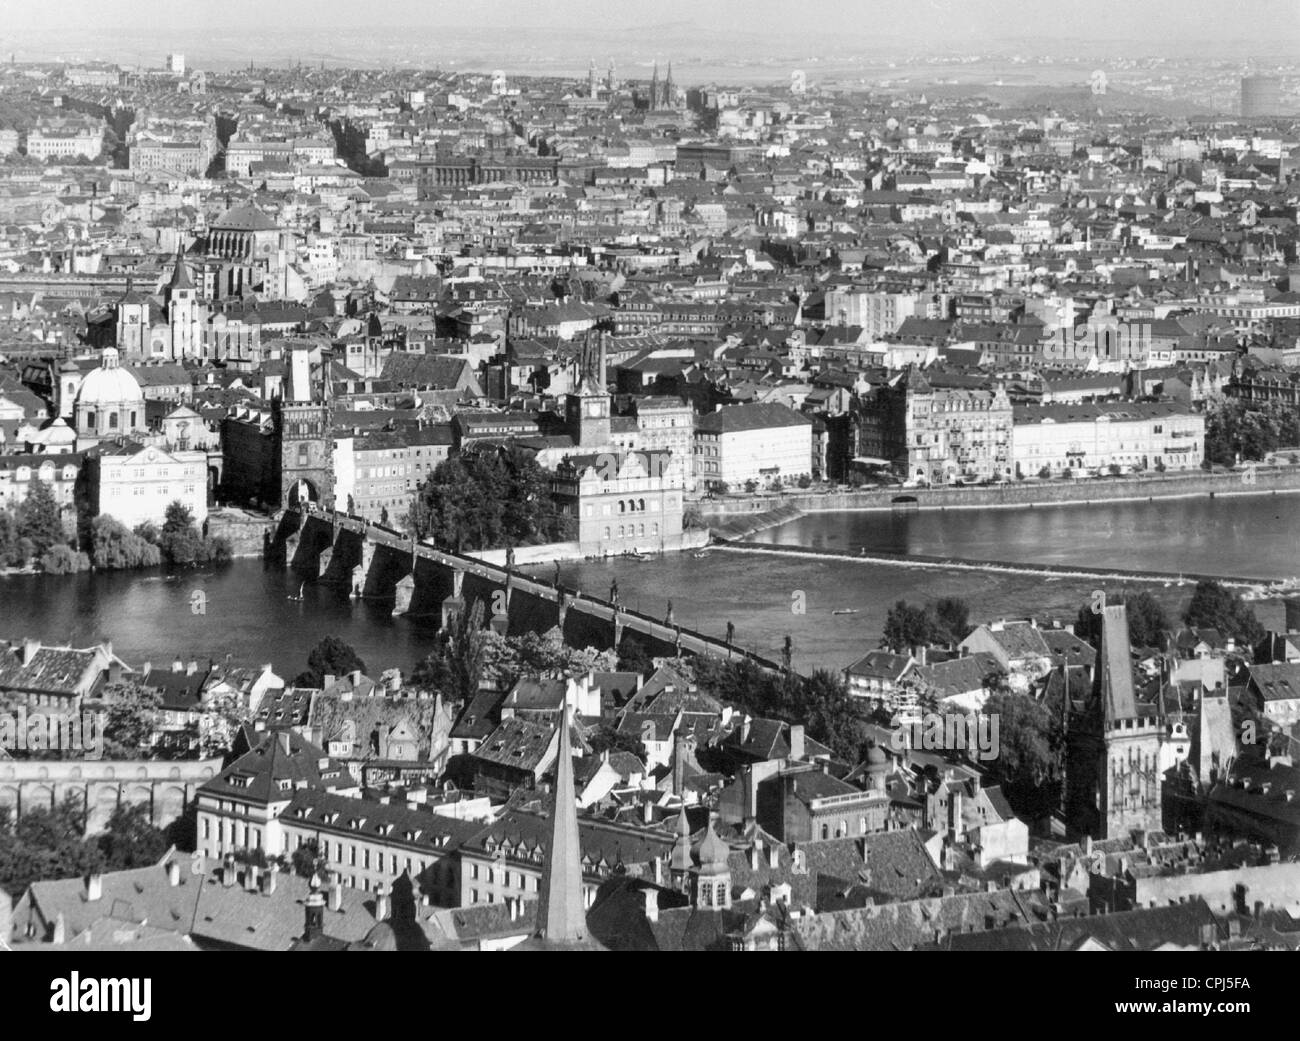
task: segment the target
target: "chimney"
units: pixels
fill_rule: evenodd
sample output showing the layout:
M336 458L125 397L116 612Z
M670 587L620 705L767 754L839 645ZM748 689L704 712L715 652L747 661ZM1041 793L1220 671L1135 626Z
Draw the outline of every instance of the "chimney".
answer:
M222 872L222 880L223 886L228 887L233 886L236 880L236 865L234 857L232 853L227 853L223 859Z
M643 811L643 823L650 826L654 821L654 806L653 802L647 799L642 803Z
M276 738L279 744L281 751L287 755L291 753L290 740L290 733L286 730L281 730L276 733Z
M324 921L325 899L319 891L312 891L305 901L305 923L303 941L311 941L324 934Z
M757 813L757 782L754 777L752 765L747 765L742 770L741 776L742 792L744 800L743 817L746 824L756 821Z
M753 842L750 848L750 868L754 871L758 871L762 864L762 859L763 845L762 840L756 837Z
M800 760L804 758L805 750L805 729L803 724L790 724L789 731L790 758Z
M949 841L955 844L960 840L964 832L964 825L962 811L963 805L961 791L956 791L950 794L949 805Z
M30 665L34 657L41 647L40 640L24 639L23 644L23 655L22 660L24 665Z
M260 887L260 870L259 866L253 863L249 863L245 867L244 877L245 887L249 892L258 892Z
M742 718L740 738L742 744L747 743L750 735L752 719L747 712Z
M329 890L329 910L337 912L342 912L342 900L343 888L340 875L335 874L333 878L333 883Z
M261 877L260 891L263 896L272 896L276 889L277 871L270 867Z
M928 647L924 645L917 645L913 650L913 657L918 665L923 667L927 665L927 661Z
M86 900L90 902L99 901L102 897L102 885L103 881L102 874L98 873L92 873L87 876L85 885L86 891Z
M67 936L67 931L66 922L63 913L59 912L56 917L51 934L51 942L55 944L62 944L66 942Z
M197 670L197 664L194 660L187 663L186 670L186 674L191 676L195 674Z
M167 867L168 884L172 887L177 887L180 883L180 864L174 859L168 862Z
M659 909L659 894L657 889L647 887L644 891L645 907L645 913L646 919L650 922L657 922Z
M172 664L172 671L175 673L179 673L184 671L184 663L179 659L175 659Z
M383 921L388 919L390 915L390 902L386 884L381 882L376 885L375 892L375 919L378 921Z
M148 677L152 670L152 663L147 661L141 666L141 678L143 679Z

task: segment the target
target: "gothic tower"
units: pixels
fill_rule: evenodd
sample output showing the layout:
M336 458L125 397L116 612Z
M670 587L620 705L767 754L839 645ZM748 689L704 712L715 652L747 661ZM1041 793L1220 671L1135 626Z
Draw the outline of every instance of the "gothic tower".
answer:
M657 62L656 60L654 67L650 89L649 108L652 110L658 110L660 101L660 86Z
M1071 831L1099 838L1126 837L1133 829L1158 830L1162 827L1162 776L1158 765L1163 728L1158 707L1138 702L1134 688L1126 608L1122 604L1102 607L1102 641L1097 655L1092 694L1083 710L1073 711L1067 701L1065 709L1068 728L1065 801L1066 819Z
M201 357L203 352L203 320L197 291L191 279L184 260L183 247L178 247L173 273L165 294L169 332L169 358L173 361L181 361L188 358Z
M670 108L674 107L675 97L672 76L672 66L670 61L667 67L665 82L663 89L662 108Z
M579 361L578 379L573 391L566 398L566 425L577 447L588 449L605 448L611 444L611 418L610 397L606 388L606 350L604 333L591 330L586 335Z
M293 349L289 354L289 369L287 382L273 409L281 506L292 506L305 501L329 506L333 504L332 434L328 352L322 355L320 388L314 385L311 372L310 349Z

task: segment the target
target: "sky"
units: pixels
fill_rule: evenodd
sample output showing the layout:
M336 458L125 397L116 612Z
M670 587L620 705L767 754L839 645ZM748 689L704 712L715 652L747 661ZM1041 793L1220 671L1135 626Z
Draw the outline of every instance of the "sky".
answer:
M653 27L691 28L708 45L724 44L735 31L776 44L793 37L818 38L828 45L850 43L868 48L874 38L946 47L1014 41L1126 40L1155 54L1174 42L1228 39L1253 43L1273 54L1300 42L1300 4L1293 0L1246 0L1240 4L1213 0L1086 0L1077 4L1051 0L646 0L385 0L139 0L8 0L0 38L18 44L29 34L147 31L154 46L165 48L168 33L208 28L228 31L243 26L252 33L275 28L337 29L346 35L364 32L367 25L467 29L478 27L485 33L530 27L623 34Z

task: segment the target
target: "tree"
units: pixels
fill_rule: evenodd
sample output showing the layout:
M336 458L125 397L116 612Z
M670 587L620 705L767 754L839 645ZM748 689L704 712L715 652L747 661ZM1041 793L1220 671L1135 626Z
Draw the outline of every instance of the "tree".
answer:
M1064 739L1058 716L1030 695L1002 689L990 694L981 714L998 719L996 754L991 765L992 780L1001 785L1011 805L1021 815L1034 819L1052 813L1059 804L1059 778Z
M63 527L60 508L50 485L36 477L30 483L27 498L17 507L16 524L18 537L30 539L36 556L44 556L53 546L66 544L67 537Z
M90 560L87 554L79 552L65 544L57 544L50 547L40 558L40 566L45 573L61 575L71 574L90 569Z
M1213 628L1226 636L1248 645L1253 645L1263 637L1264 631L1253 611L1238 595L1233 593L1220 583L1212 580L1201 580L1197 585L1183 616L1185 623L1192 628Z
M433 650L417 665L412 678L414 685L439 691L452 698L467 704L477 693L485 669L487 636L483 626L484 606L481 600L476 599L467 610L459 613L453 626L444 627L439 633Z
M623 641L619 651L618 667L619 671L634 672L647 676L654 668L653 661L647 652L643 642L632 636L627 636Z
M935 627L940 642L950 645L957 644L973 630L969 623L970 607L963 599L952 597L943 597L934 604L933 613Z
M29 541L25 542L20 536L14 516L7 510L0 509L0 566L9 567L16 567L26 564L31 555L33 547Z
M366 665L351 646L336 636L327 636L317 643L308 656L308 668L294 679L294 686L318 688L323 686L325 675L339 677L355 671L366 672Z
M121 870L156 865L168 849L169 844L163 831L153 826L150 819L148 806L144 804L122 804L115 809L108 820L106 829L98 838L98 847L104 859L105 870Z
M900 654L908 653L916 646L927 646L936 641L937 634L934 616L924 607L914 607L899 599L888 611L882 638L882 646Z
M157 689L131 680L106 686L100 696L106 707L106 718L104 726L105 756L115 759L131 759L140 757L143 749L149 745L161 719L162 696Z
M1123 599L1128 619L1129 639L1132 647L1159 647L1161 640L1161 635L1171 629L1170 622L1163 606L1157 598L1148 591L1125 592ZM1095 646L1100 646L1102 626L1100 613L1095 613L1090 602L1080 607L1075 626L1075 634Z
M300 846L294 849L291 855L290 862L292 870L297 876L310 879L325 867L327 862L321 853L318 841L313 838L307 840Z
M22 894L35 880L73 878L100 871L104 858L95 842L84 837L88 816L81 798L75 793L70 792L54 807L38 806L26 810L21 819L15 820L11 806L0 805L0 888L10 894Z
M483 450L462 453L439 464L421 487L404 523L407 531L419 539L431 538L436 544L463 551L561 541L573 537L574 519L558 511L549 493L549 476L527 452L515 447L501 451Z
M170 563L176 565L189 565L200 561L203 554L202 538L194 524L192 511L177 499L166 508L163 526L159 535L159 546L163 556Z
M648 760L647 751L642 741L637 736L619 731L612 723L606 722L598 726L588 739L592 752L598 756L607 751L617 751L628 752L638 757L644 764Z
M129 569L157 566L162 562L160 549L109 515L102 515L94 519L91 530L91 554L95 567L108 570Z

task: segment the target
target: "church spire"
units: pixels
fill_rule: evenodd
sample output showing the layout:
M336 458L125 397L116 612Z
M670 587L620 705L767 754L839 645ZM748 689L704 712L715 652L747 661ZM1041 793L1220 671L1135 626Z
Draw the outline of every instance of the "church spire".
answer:
M183 289L193 289L194 287L189 275L184 259L184 249L183 242L178 242L175 264L169 286L170 290Z
M575 943L585 941L587 936L582 886L582 870L570 736L569 707L566 702L559 725L555 794L551 835L540 884L537 920L537 936L554 943Z

